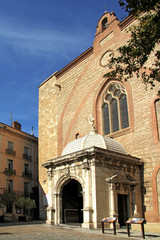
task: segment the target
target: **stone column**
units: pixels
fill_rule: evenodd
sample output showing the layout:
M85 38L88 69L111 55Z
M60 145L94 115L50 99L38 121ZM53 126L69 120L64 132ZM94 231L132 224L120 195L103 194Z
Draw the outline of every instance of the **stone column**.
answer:
M120 173L118 173L109 178L106 178L107 183L108 181L109 193L109 209L110 217L114 217L116 215L117 217L117 213L115 211L115 193L116 195L115 190L115 181L113 179L117 177Z
M110 217L114 217L115 215L115 196L114 198L115 194L115 183L110 182L109 185L109 207Z
M56 193L54 194L55 200L55 224L60 224L61 223L60 214L61 216L60 212L61 214L60 203L60 193Z
M83 169L85 172L85 184L84 199L83 216L83 221L84 219L82 226L82 228L90 228L91 226L92 216L92 212L90 196L90 171L89 164L86 158L83 162Z
M47 208L47 223L46 221L47 224L54 225L55 223L54 218L55 220L54 214L55 216L55 210L53 206L51 206Z
M47 171L48 175L48 191L47 198L48 202L47 215L47 219L46 223L48 224L52 224L53 225L55 223L54 216L55 211L53 201L53 189L52 184L53 172L52 168L49 168L48 173Z
M134 186L136 185L132 186L133 191L132 189L133 195L133 216L136 217L140 217L140 214L138 213L137 204L136 191L136 186Z
M109 190L109 213L110 217L115 217L117 218L116 223L116 228L119 229L120 227L120 225L118 221L118 211L117 206L118 208L117 197L117 193L115 191L116 187L115 183L114 183L111 181L108 182ZM113 224L110 224L110 228L113 228Z

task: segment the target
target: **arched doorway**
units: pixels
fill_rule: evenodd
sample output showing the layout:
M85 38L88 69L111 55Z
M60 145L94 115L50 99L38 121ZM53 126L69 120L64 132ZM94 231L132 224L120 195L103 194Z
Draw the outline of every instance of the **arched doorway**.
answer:
M71 179L70 181L65 184L62 190L62 217L63 223L67 224L72 223L82 223L83 221L83 210L82 212L83 206L83 201L82 188L79 182L75 180Z

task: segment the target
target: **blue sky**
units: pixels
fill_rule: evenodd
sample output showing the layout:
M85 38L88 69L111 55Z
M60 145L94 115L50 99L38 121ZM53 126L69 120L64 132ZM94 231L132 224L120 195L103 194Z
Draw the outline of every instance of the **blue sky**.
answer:
M11 112L12 114L12 120L18 120L22 125L22 130L30 134L32 126L34 127L34 135L38 137L38 86L54 72L59 70L69 63L92 45L96 29L97 22L104 13L105 9L109 12L114 11L120 21L124 15L124 11L119 7L118 0L61 0L57 1L53 0L0 0L0 97L1 101L0 106L0 121L11 126Z

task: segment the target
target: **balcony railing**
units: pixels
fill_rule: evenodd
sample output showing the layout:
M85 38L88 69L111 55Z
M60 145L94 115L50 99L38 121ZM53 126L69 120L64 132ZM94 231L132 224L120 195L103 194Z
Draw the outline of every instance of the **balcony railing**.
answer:
M30 197L31 193L26 191L24 193L23 191L23 196L26 197Z
M17 197L29 197L31 194L31 192L26 191L22 192L24 191L12 191L14 190L10 191L12 190L8 190L5 188L1 189L0 190L0 194L11 193L12 193Z
M22 177L31 178L32 178L32 173L30 172L23 172L22 175Z
M16 175L16 170L12 169L5 168L4 173L9 176Z
M14 194L16 193L12 190L14 189L10 189L2 188L4 189L0 189L0 194L4 194L9 193Z
M14 150L10 149L6 149L6 154L12 155L15 156L16 154L16 152Z
M31 156L27 154L23 154L23 158L29 160L31 160Z

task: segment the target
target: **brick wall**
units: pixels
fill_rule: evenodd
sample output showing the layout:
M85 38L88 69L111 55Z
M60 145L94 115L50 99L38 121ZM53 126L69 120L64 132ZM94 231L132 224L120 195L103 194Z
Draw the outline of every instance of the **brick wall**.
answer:
M129 35L125 30L123 24L123 29L113 14L106 13L105 16L113 18L108 28L103 32L100 31L102 17L98 23L96 35L93 45L93 49L88 50L77 59L49 79L40 86L39 99L39 161L40 181L45 192L47 189L43 183L47 178L46 170L40 165L53 157L59 156L67 143L74 139L77 132L81 137L90 132L91 128L86 119L91 113L95 118L98 133L103 134L102 130L100 105L101 99L101 93L107 84L112 79L104 79L103 75L109 70L107 66L102 66L101 59L106 51L112 51L115 56L117 54L116 49L123 44L129 39ZM159 220L158 212L155 213L155 205L153 201L153 195L157 196L154 189L153 172L159 162L160 157L160 153L159 149L160 145L157 135L154 102L157 97L159 83L153 90L148 87L147 91L141 80L135 77L126 82L122 82L126 89L128 100L130 126L128 131L124 131L110 135L123 145L128 153L141 159L144 163L144 202L146 217L150 215L149 220L154 221L156 216L156 221ZM153 60L149 59L147 67ZM127 29L129 23L125 24ZM55 84L59 84L58 88Z

